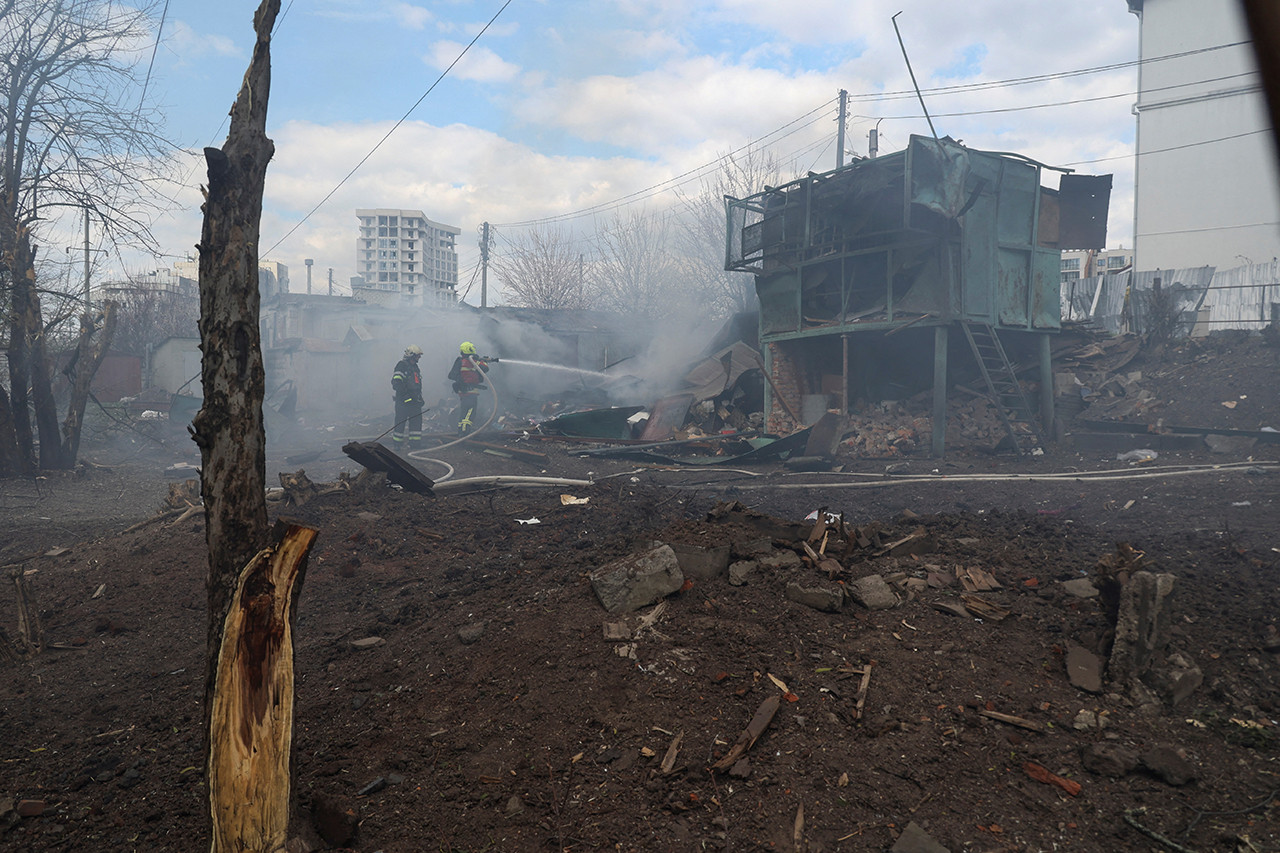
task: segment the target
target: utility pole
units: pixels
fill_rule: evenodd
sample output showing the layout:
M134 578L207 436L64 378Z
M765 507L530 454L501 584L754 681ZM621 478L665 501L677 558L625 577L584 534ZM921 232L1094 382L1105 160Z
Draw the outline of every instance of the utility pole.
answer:
M878 131L879 123L885 119L880 118L868 133L868 157L872 159L876 158L878 154Z
M490 225L487 221L482 223L481 238L480 246L481 252L482 271L481 308L487 308L487 273L489 257L490 235Z
M333 268L328 268L328 295L331 296L333 295Z
M838 125L837 142L837 155L836 168L842 167L844 163L848 92L841 88L838 93L839 99Z

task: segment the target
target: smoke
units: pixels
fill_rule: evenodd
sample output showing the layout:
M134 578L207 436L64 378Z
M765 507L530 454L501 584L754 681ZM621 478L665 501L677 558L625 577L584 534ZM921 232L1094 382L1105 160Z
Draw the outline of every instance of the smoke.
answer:
M334 300L330 307L316 300L310 327L321 336L290 338L266 349L268 392L292 381L296 391L296 422L267 413L271 443L296 441L295 430L317 428L374 436L389 426L393 405L390 378L406 346L417 345L425 351L420 361L426 407L452 409L457 402L447 375L464 340L473 343L480 355L498 358L488 375L498 391L503 410L536 419L547 402L557 402L563 410L625 405L649 406L660 397L678 390L685 373L702 358L717 329L700 317L681 324L656 324L592 312L554 312L500 307L480 312L467 306L398 312Z

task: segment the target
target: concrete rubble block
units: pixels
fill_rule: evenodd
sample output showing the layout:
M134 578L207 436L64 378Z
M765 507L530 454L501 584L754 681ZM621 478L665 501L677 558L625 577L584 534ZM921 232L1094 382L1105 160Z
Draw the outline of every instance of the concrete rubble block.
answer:
M764 537L746 541L735 541L732 546L732 557L739 559L751 559L769 555L774 551L772 538Z
M1203 672L1186 654L1174 651L1170 653L1161 665L1154 667L1147 677L1147 682L1158 691L1162 698L1172 707L1177 708L1203 684Z
M950 853L949 849L938 842L919 825L912 820L906 827L890 849L890 853Z
M1081 751L1082 765L1089 771L1097 775L1120 779L1137 768L1139 761L1135 753L1116 744L1104 743L1094 743L1085 746Z
M1099 591L1088 578L1078 578L1060 583L1063 591L1077 598L1087 599L1099 596Z
M730 584L734 586L742 586L750 583L753 577L757 573L759 566L755 560L741 560L733 563L728 567L728 579Z
M1173 574L1139 571L1134 573L1121 590L1115 638L1108 665L1109 680L1122 684L1132 679L1142 679L1159 658L1169 640L1170 609L1167 601L1174 588Z
M669 545L663 545L641 553L628 556L602 567L591 574L592 587L604 608L611 613L634 611L654 603L682 588L685 580L675 553Z
M898 599L892 589L880 574L874 574L849 582L848 591L850 597L859 604L870 610L889 609L898 605Z
M757 558L756 562L762 570L786 570L800 567L804 563L797 553L788 549L781 549Z
M822 612L837 612L842 609L844 601L844 590L839 584L820 581L804 584L793 580L786 585L786 597L790 600Z
M1068 648L1065 661L1067 673L1071 684L1079 689L1095 694L1103 692L1103 662L1100 657L1080 646L1074 645Z
M463 626L457 630L457 634L458 640L464 645L470 645L476 643L483 635L487 628L487 623L483 622L474 622Z
M699 581L713 580L724 576L728 569L730 558L730 547L726 545L707 547L683 544L671 543L669 547L674 551L681 570L686 577Z
M1141 766L1171 786L1180 787L1197 779L1197 771L1188 758L1185 750L1168 744L1153 746L1140 755Z
M1097 713L1087 709L1082 709L1075 716L1072 723L1072 727L1078 731L1086 731L1100 727Z

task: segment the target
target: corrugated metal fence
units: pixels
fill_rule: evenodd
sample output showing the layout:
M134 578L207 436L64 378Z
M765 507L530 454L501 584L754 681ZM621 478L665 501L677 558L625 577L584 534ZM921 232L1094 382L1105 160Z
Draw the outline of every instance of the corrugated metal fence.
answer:
M1280 262L1274 259L1267 263L1247 265L1227 270L1205 267L1120 273L1087 278L1065 283L1061 287L1062 320L1073 322L1089 321L1113 333L1127 332L1146 333L1152 324L1151 309L1158 279L1163 296L1175 303L1178 316L1177 333L1184 336L1201 336L1218 329L1260 329L1272 322L1280 322Z

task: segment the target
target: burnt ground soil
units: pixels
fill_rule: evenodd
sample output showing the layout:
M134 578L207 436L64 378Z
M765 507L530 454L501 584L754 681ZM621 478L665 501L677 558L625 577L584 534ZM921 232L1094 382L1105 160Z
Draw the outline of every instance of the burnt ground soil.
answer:
M817 851L919 849L898 838L911 823L950 851L1280 851L1280 663L1266 632L1280 617L1280 445L1263 443L1227 454L1192 447L1137 466L1117 461L1116 450L1081 450L1069 436L1043 457L1015 458L965 451L893 461L896 479L883 479L887 460L841 459L841 473L793 473L774 463L740 470L664 469L577 456L571 443L536 444L550 459L541 468L459 446L439 453L459 477L511 473L593 480L592 486L502 489L427 498L387 488L365 496L340 491L275 511L319 528L297 609L292 849L380 851ZM77 473L0 484L0 625L17 637L14 570L19 567L47 649L0 667L0 851L191 851L208 847L201 725L206 611L203 518L156 517L168 492L167 464L196 460L193 448L175 441L87 447ZM926 553L894 557L856 546L841 558L845 581L869 574L923 576L927 566L985 568L1003 587L982 596L1012 611L1003 621L959 618L931 606L959 598L957 588L927 589L887 610L818 611L786 598L788 581L825 579L812 565L759 573L740 587L718 577L669 595L662 615L627 644L605 637L606 614L588 581L593 570L661 542L731 547L736 557L803 548L784 533L821 506L889 542L923 527L935 544ZM1091 576L1121 542L1141 551L1145 566L1173 575L1171 643L1203 671L1203 685L1178 706L1141 707L1119 685L1088 693L1069 682L1063 656L1072 645L1100 649L1108 621L1096 599L1074 598L1059 582ZM1251 430L1280 425L1280 350L1254 338L1214 336L1137 360L1165 422ZM782 682L787 699L733 774L712 769ZM337 453L302 466L317 483L358 468ZM785 523L772 529L755 515L715 513L730 501ZM1027 772L1033 764L1080 786L1047 784ZM872 668L860 718L857 667ZM983 716L991 711L1021 718L1036 730ZM295 470L273 449L268 472ZM562 506L561 493L591 500ZM1120 756L1109 766L1086 756Z

